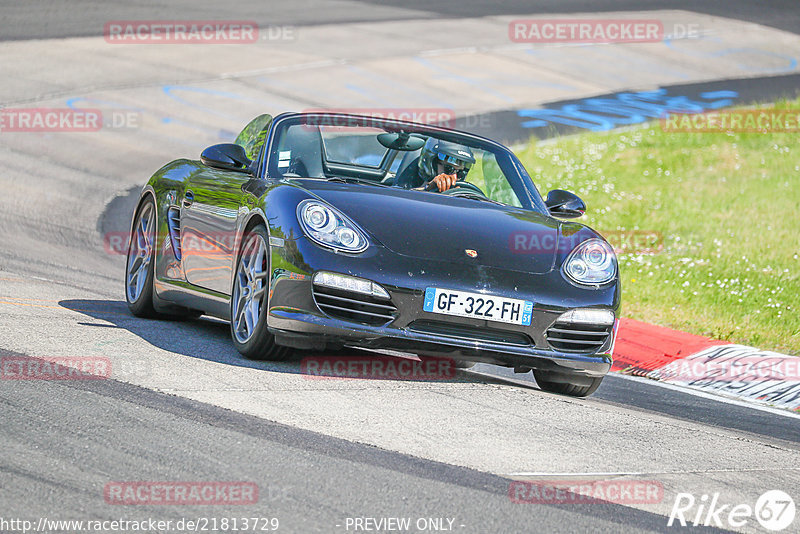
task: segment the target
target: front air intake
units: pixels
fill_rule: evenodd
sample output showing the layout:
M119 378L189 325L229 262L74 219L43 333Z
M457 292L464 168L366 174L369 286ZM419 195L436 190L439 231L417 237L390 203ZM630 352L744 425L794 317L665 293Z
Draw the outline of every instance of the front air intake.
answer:
M313 284L313 295L319 309L328 316L335 318L353 322L375 326L383 325L395 319L397 315L397 309L390 300L357 292Z
M585 324L574 323L558 320L546 331L547 342L554 349L565 352L595 353L605 345L612 331L613 325Z
M455 338L461 340L482 341L491 343L524 346L529 346L533 344L532 340L525 334L517 332L445 322L418 319L412 322L408 327L411 331Z

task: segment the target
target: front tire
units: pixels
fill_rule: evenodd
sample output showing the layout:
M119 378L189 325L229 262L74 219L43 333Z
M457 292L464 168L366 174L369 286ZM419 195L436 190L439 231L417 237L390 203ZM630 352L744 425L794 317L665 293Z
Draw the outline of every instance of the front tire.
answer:
M595 377L573 376L566 374L541 371L534 369L533 374L538 385L543 391L559 394L577 397L585 397L590 395L595 392L602 382L604 377Z
M233 342L238 351L248 359L261 360L282 361L291 357L291 349L276 344L274 336L268 331L267 322L269 276L269 258L268 235L264 226L259 225L247 232L242 241L243 245L240 251L236 266L231 297L231 333Z
M127 302L130 310L137 317L153 318L157 316L153 303L153 291L154 261L156 233L155 202L148 196L139 206L130 237L126 265L125 289Z

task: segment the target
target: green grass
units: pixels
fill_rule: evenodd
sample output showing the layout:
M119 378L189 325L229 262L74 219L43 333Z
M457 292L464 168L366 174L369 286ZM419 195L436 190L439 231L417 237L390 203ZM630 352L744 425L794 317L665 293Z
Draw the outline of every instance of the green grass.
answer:
M639 129L620 132L583 134L544 142L534 141L517 153L544 196L553 188L567 189L581 196L589 208L581 221L602 233L635 230L661 232L664 250L652 254L622 253L619 257L623 289L623 316L719 339L800 356L800 134L743 133L739 134L665 133L657 122ZM776 104L777 108L800 109L800 99Z

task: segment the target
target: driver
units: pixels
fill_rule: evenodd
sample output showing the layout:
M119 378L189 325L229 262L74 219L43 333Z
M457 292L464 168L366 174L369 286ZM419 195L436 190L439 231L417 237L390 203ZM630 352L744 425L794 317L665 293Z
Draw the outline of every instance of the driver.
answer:
M437 190L443 192L455 186L458 181L464 181L469 170L476 161L469 147L455 143L436 139L431 137L426 142L418 161L418 178L417 183L422 182L421 186L414 188L425 190Z

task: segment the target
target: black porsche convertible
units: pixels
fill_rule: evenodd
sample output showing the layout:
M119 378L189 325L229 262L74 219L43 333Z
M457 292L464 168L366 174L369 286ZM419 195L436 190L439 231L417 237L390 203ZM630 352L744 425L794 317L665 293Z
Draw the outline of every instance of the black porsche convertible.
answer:
M262 115L250 122L232 144L211 145L197 160L177 159L157 171L144 187L133 217L124 288L131 311L137 316L210 315L229 321L234 345L247 358L278 360L288 358L293 348L321 350L355 347L453 359L463 368L479 361L513 368L518 372L532 372L542 390L583 397L595 391L610 368L620 302L620 286L615 252L597 232L583 225L562 220L581 216L587 208L578 196L556 189L543 199L522 164L508 148L486 138L441 127L373 117L331 113L285 113L275 117Z

